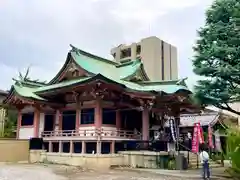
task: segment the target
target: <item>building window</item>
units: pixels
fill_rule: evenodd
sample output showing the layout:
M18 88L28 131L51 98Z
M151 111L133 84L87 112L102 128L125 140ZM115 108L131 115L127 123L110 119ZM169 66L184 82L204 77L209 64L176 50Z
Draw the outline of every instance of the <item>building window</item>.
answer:
M112 109L109 109L103 108L102 113L102 122L103 124L116 125L116 110Z
M34 113L24 113L26 114L22 114L21 126L32 126L34 123Z
M94 124L94 108L90 108L86 109L82 109L81 112L81 124Z
M139 44L137 47L137 52L136 52L138 56L141 52L141 46Z
M121 59L129 57L131 57L131 49L129 48L127 49L125 49L121 51L121 58L120 56Z

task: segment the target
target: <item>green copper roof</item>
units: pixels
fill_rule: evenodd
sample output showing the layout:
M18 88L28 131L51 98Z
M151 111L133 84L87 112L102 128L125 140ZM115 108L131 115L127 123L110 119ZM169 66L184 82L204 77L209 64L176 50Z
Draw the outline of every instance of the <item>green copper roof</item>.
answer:
M40 92L48 91L50 90L54 91L54 90L76 85L76 84L88 82L94 79L95 78L96 79L98 75L95 75L97 76L83 78L66 81L59 83L47 86L42 87L32 88L21 86L15 84L13 87L17 94L23 97L29 98L33 98L38 100L47 101L47 100L37 95ZM139 83L141 84L126 81L122 80L114 81L109 79L109 81L125 86L129 91L153 92L163 92L169 94L175 93L181 90L189 91L187 87L180 85L165 83L158 82L150 83L146 83L144 86L144 83Z
M60 89L90 82L96 80L101 80L105 81L109 83L115 83L124 87L127 91L150 92L148 93L157 92L163 92L169 94L175 93L182 90L190 92L184 83L184 80L180 81L168 81L154 82L148 81L134 82L128 81L130 77L140 72L140 74L144 74L144 79L148 80L147 76L145 76L145 72L142 64L140 60L137 60L120 64L103 58L96 56L75 48L69 52L68 57L70 57L75 61L77 65L85 70L90 73L90 77L79 77L75 79L62 81L63 82L57 83L43 84L36 86L26 86L26 83L21 82L21 83L13 85L14 92L23 97L37 99L37 100L48 101L41 97L40 94L47 91L55 91L56 89ZM62 72L66 68L66 64L70 58L68 58L64 66L55 78L56 79ZM55 82L54 80L50 82Z
M37 94L35 93L49 90L53 90L61 87L65 87L71 85L73 85L82 81L89 79L90 78L82 78L80 79L76 79L67 81L63 81L63 82L47 86L45 86L33 88L22 86L18 86L20 85L14 84L13 87L14 91L19 95L23 97L30 98L34 98L34 99L46 101L47 100L37 95Z
M112 61L103 59L99 59L91 57L88 56L77 52L71 52L71 55L78 65L80 66L87 71L93 74L101 74L106 77L108 78L119 79L123 79L135 73L141 66L141 61L139 60L132 61L132 62L121 65Z
M51 85L41 87L33 89L33 92L40 92L49 90L53 89L57 89L58 88L70 86L81 82L85 80L90 79L90 77L82 77L84 78L72 79L74 80L63 81L59 83Z
M21 86L15 84L14 86L13 84L13 88L16 93L20 96L28 98L31 98L39 100L45 101L47 100L35 94L34 92L36 88L32 88Z

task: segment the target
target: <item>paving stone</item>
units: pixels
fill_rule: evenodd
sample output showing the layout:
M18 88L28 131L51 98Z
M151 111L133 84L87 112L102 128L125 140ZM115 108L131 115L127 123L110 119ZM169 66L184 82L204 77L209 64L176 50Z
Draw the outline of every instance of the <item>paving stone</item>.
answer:
M63 166L47 164L37 164L33 165L27 164L0 164L0 180L190 180L194 178L183 176L185 177L173 177L168 175L164 175L148 172L143 172L145 171L138 172L122 170L117 170L99 171L86 169L79 167Z

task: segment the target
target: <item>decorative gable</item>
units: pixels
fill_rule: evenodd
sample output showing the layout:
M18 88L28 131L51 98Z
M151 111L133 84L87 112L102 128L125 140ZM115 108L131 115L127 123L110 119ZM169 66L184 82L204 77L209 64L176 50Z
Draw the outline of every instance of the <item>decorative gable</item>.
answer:
M58 82L60 82L64 80L69 80L74 79L78 77L89 77L90 75L83 69L76 64L75 61L71 60L70 60L65 69L62 73L60 77L59 78Z
M136 72L134 75L126 79L129 81L134 82L138 82L145 81L145 80L141 75L139 72Z
M140 67L135 73L128 77L123 80L125 80L133 82L137 82L148 81L149 79L146 74L143 68Z

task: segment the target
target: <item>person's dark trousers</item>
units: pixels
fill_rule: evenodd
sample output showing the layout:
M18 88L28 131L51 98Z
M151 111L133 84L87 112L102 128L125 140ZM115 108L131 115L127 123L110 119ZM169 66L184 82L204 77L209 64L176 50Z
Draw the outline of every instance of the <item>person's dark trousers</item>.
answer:
M209 163L210 162L206 161L203 163L203 178L205 179L206 178L210 178L210 174Z

